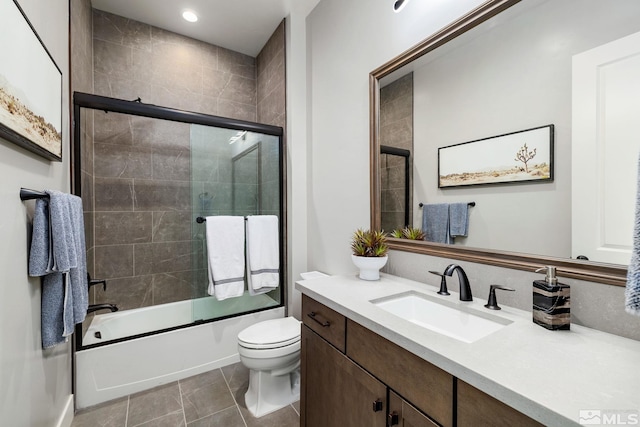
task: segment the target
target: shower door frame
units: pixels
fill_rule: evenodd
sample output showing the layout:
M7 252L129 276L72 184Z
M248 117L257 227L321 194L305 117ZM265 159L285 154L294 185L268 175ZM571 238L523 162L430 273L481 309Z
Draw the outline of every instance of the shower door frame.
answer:
M191 124L195 124L237 130L242 130L270 135L278 137L279 143L279 181L280 185L279 210L279 217L280 295L280 305L257 309L213 319L201 320L191 323L116 339L107 342L87 345L82 345L82 324L76 324L74 352L112 344L202 324L272 309L284 306L286 316L288 304L286 257L287 228L286 191L286 148L283 128L276 126L182 110L150 104L143 103L138 100L130 101L91 94L80 92L73 92L73 133L71 155L71 192L75 195L82 197L81 178L81 108L132 115Z
M411 177L410 172L410 163L411 151L406 149L390 146L380 145L380 155L392 155L404 158L404 166L405 170L404 177L405 182L404 189L404 227L408 227L410 224L410 211L411 205L410 200L411 196L410 191L411 185L410 181Z

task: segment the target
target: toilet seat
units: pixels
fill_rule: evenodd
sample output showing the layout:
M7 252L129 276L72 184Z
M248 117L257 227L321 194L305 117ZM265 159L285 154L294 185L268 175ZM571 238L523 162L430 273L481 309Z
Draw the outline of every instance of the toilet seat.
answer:
M249 349L271 349L289 346L300 341L300 328L301 322L292 317L287 317L283 318L275 319L260 322L245 329L238 334L238 344L242 347Z

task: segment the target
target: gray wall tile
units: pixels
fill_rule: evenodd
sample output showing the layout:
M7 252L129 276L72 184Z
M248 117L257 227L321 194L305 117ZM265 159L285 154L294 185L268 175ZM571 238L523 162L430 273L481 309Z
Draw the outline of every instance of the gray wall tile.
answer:
M191 255L192 247L188 240L183 242L177 242L138 244L134 245L135 263L135 275L142 275L186 271L190 270L191 266Z
M96 245L118 245L138 243L147 243L152 241L152 228L151 224L152 212L95 212L95 233Z
M133 276L133 246L129 245L113 245L109 246L95 246L95 267L94 278L107 279Z
M94 197L95 211L129 211L133 210L133 179L103 178L95 178Z

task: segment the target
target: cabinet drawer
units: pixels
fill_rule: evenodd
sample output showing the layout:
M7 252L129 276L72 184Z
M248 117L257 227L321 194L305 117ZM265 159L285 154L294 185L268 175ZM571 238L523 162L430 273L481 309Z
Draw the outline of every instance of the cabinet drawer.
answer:
M303 323L334 346L344 354L346 342L345 335L346 321L345 317L322 304L303 294L302 299L302 309Z
M458 427L509 427L513 426L526 427L542 427L543 425L505 404L481 391L463 381L458 380L457 384L458 402Z
M451 427L453 423L453 392L454 378L446 372L351 320L347 320L347 355L353 360L373 375L444 427Z

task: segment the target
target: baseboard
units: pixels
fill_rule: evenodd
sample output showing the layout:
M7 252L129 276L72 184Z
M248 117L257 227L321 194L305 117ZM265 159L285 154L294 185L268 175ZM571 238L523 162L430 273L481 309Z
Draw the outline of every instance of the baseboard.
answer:
M71 427L72 422L74 417L74 396L72 393L68 398L67 402L64 409L59 418L57 424L56 422L56 427Z

